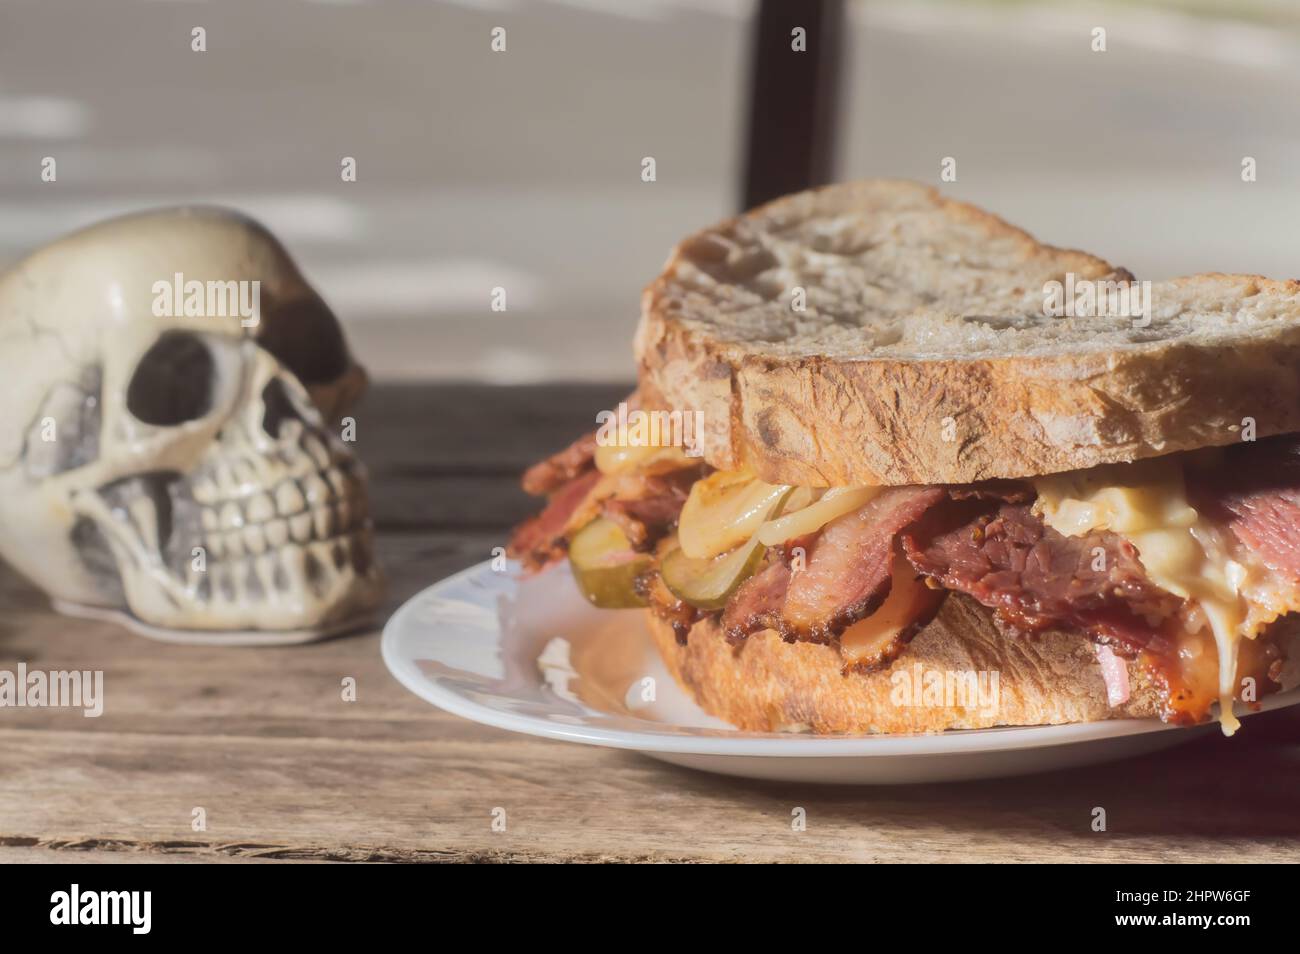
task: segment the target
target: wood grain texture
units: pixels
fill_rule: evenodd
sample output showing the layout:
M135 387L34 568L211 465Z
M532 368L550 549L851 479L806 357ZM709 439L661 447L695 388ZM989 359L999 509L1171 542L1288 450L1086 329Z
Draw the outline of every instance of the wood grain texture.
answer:
M67 710L0 709L0 861L464 861L477 860L620 861L1232 861L1300 861L1300 717L1285 712L1253 717L1233 741L1212 735L1167 754L1090 769L992 782L878 788L838 788L728 779L671 767L632 753L540 740L483 727L437 711L398 686L380 662L377 631L301 648L219 649L155 644L108 624L69 619L49 612L41 595L5 569L0 574L0 667L104 669L107 706L98 720ZM507 479L524 463L573 437L618 388L381 388L358 414L358 428L381 513L380 553L393 583L389 609L435 579L484 558L527 503ZM357 679L358 701L342 702L340 680ZM492 832L491 813L498 806L507 811L508 831ZM1108 832L1089 829L1096 805L1107 810ZM791 810L807 812L807 831L791 831ZM207 831L190 828L195 806L206 809Z

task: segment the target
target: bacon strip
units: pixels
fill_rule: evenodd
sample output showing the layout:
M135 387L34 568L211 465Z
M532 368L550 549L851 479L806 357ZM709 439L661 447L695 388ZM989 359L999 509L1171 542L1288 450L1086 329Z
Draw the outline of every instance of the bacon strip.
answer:
M699 466L667 473L648 475L634 473L617 478L612 496L602 502L602 514L619 525L635 550L644 551L651 549L655 543L676 525L693 483L699 478L701 471Z
M1223 465L1210 470L1189 468L1187 476L1188 493L1193 505L1205 515L1226 526L1237 540L1261 562L1288 583L1300 585L1300 442L1294 434L1282 437L1242 444L1226 450Z
M943 489L931 487L888 488L858 510L834 519L807 545L807 566L794 573L788 552L739 587L723 615L723 629L734 642L761 629L776 629L788 641L830 642L852 624L871 615L884 601L890 591L895 538L900 530L917 520L925 511L945 497Z
M945 488L954 500L979 499L997 500L1009 503L1032 503L1036 496L1036 491L1031 483L1019 480L994 478L967 485L947 485Z
M522 477L521 485L525 492L535 496L549 495L593 467L596 447L596 435L594 431L578 438L567 447L529 468Z
M1233 514L1227 525L1235 536L1267 566L1293 582L1300 581L1300 490L1279 490L1234 496L1223 500L1223 506Z
M786 629L781 617L781 612L791 580L791 570L785 562L778 559L743 583L732 596L722 616L722 629L731 641L736 642L753 633L768 628L782 631Z
M1165 656L1174 652L1174 643L1162 634L1159 623L1177 613L1182 601L1148 581L1134 545L1108 532L1067 537L1047 526L1024 504L1001 503L993 507L979 500L934 510L901 536L904 552L918 571L933 578L945 589L966 593L995 611L1000 621L1012 630L1032 632L1054 627L1078 630L1107 640L1131 655L1144 650Z
M535 572L563 557L567 549L566 539L588 523L602 515L616 522L624 532L634 550L643 552L651 549L676 523L691 487L701 474L701 465L695 464L670 471L650 474L634 472L615 477L602 475L588 460L586 468L555 489L546 508L537 516L521 524L513 533L506 552L521 559L527 572ZM544 480L540 476L532 482L534 487L547 483L561 470L577 463L580 440L539 467L548 465ZM554 463L562 457L567 463Z
M507 554L522 561L526 572L536 572L565 555L567 548L565 537L566 529L575 512L582 505L601 478L599 471L591 470L571 480L553 495L541 513L523 522L513 531L507 547Z
M636 579L636 588L639 595L646 601L651 612L672 627L678 644L684 645L687 643L690 630L695 623L706 615L678 598L670 591L657 570L653 570Z
M886 489L858 510L838 517L827 525L809 551L807 568L793 576L781 613L788 630L815 641L825 641L839 634L846 626L871 614L889 593L895 536L946 495L938 487L902 487Z

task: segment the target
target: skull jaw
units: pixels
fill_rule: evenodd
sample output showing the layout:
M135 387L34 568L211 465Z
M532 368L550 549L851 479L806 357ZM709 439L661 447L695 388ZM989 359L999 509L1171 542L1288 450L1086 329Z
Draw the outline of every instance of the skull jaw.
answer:
M137 574L124 580L127 598L126 613L140 625L136 628L170 632L176 637L171 641L184 642L183 634L210 634L211 641L235 644L243 633L292 634L285 642L303 642L335 634L344 629L356 629L370 619L382 601L384 589L378 574L373 570L363 574L350 571L339 575L323 595L299 595L293 599L246 602L238 598L232 601L198 601L175 604L164 598L159 600L160 590L148 585L147 579Z
M95 526L111 554L122 599L115 606L93 605L74 599L54 598L55 608L76 615L114 618L140 634L165 641L233 645L265 645L309 642L359 628L372 619L385 594L382 576L374 559L373 533L366 517L366 499L359 483L334 502L352 515L350 529L316 538L288 541L261 553L219 558L212 563L188 559L200 539L184 531L169 536L159 526L172 525L174 513L195 505L188 478L177 479L166 502L134 495L124 507L121 496L109 499L101 488L74 495L72 511Z

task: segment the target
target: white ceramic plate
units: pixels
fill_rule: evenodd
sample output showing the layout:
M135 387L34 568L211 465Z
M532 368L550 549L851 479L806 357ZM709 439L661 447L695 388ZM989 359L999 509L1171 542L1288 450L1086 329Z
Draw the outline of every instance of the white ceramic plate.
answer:
M1141 754L1181 744L1218 727L1172 728L1153 720L1120 720L1070 725L955 731L932 736L823 736L742 732L702 712L668 674L637 611L599 611L580 596L565 565L521 582L513 564L500 573L484 562L431 586L403 605L385 625L382 642L383 659L396 678L416 695L452 713L485 724L536 736L634 750L671 763L729 775L819 783L890 784L989 778L1077 766ZM1300 701L1300 689L1267 698L1264 710Z

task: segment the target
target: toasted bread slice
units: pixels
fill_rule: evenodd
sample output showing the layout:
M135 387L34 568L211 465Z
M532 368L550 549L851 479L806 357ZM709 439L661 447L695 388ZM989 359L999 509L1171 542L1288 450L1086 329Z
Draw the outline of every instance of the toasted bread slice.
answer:
M988 610L961 594L950 594L939 613L888 668L869 673L843 672L840 652L835 645L784 642L771 630L753 635L737 646L730 645L713 618L695 623L684 646L678 644L670 626L647 611L648 623L658 648L673 675L705 711L748 731L810 731L816 733L921 733L1011 725L1039 725L1158 715L1160 693L1144 670L1129 662L1130 700L1112 709L1091 641L1081 635L1052 631L1030 638L1009 638L999 633ZM934 704L939 696L926 697L924 687L950 677L985 688L985 696L945 694L942 700L975 704L950 706Z
M1151 284L1149 325L1140 317L1049 317L1045 305L1050 282L1118 282L1133 276L1091 255L1051 248L978 208L942 198L935 189L900 181L864 181L792 195L696 234L675 248L662 274L645 291L635 348L643 391L673 410L702 412L704 457L721 470L748 464L767 481L815 486L971 482L985 478L1035 476L1237 441L1245 425L1259 436L1300 430L1300 284L1251 276L1207 275Z

